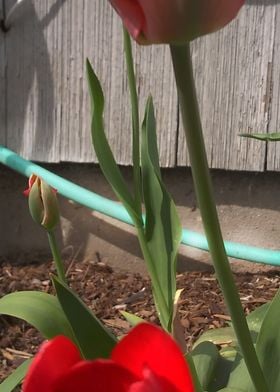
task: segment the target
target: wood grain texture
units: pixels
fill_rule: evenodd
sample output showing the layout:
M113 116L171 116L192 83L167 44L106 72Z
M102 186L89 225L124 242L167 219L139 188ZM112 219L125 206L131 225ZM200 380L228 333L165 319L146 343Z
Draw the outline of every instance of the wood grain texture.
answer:
M5 63L5 45L4 34L0 29L0 144L6 144L6 127L5 102L6 104L5 95L6 87L5 68L6 70ZM1 20L3 16L2 9L2 2L0 2L0 20Z
M125 76L121 22L105 0L39 0L25 0L13 18L13 25L4 42L0 34L0 78L6 76L6 83L0 83L0 121L7 124L5 140L8 147L33 160L53 162L63 161L86 162L97 162L92 150L90 134L90 115L89 100L85 69L85 58L89 58L103 86L106 101L105 116L106 132L118 164L131 164L131 123L128 88ZM270 170L278 169L280 164L278 147L247 139L239 138L238 133L269 132L279 128L280 72L277 54L280 43L280 13L278 0L248 0L237 19L221 31L195 41L192 46L196 82L210 167L234 170L250 170L263 171L266 167ZM143 117L145 102L149 94L153 95L156 110L161 166L166 167L180 166L187 162L184 137L178 114L178 105L168 46L137 47L133 44L140 98L141 120ZM1 56L4 46L7 52ZM5 63L8 67L5 75Z
M88 90L85 69L85 58L90 59L103 87L106 101L105 122L107 134L118 164L131 164L131 122L128 90L125 74L121 22L107 2L86 0L76 1L66 1L44 0L37 1L25 0L24 4L14 17L13 26L6 39L8 70L7 113L8 117L7 146L30 159L49 162L64 161L87 162L96 161L91 145L90 130L91 121ZM163 108L158 121L161 162L163 166L174 166L176 157L177 100L172 77L168 48L163 47L138 48L135 55L141 100L141 112L143 116L145 101L149 93L153 95L156 108Z
M274 29L275 7L257 6L249 4L242 9L237 19L224 29L214 34L197 40L193 45L193 51L194 69L201 114L209 163L212 168L219 168L235 170L253 170L260 171L264 170L266 149L264 144L256 142L252 140L239 137L238 133L266 132L268 124L268 106L265 102L269 64L272 60ZM180 125L178 156L178 165L186 163L186 150L182 128Z
M278 4L275 10L276 10L274 25L273 56L270 69L271 69L268 80L267 100L269 103L269 123L268 132L280 132L280 61L279 63L280 54L280 5ZM280 170L280 146L279 142L275 143L270 142L267 146L267 170Z

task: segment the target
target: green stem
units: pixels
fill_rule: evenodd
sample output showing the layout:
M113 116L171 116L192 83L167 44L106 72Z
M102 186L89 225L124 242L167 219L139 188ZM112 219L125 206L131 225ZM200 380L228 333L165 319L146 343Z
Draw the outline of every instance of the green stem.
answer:
M127 69L127 76L130 94L131 107L133 134L132 148L133 170L134 194L136 206L139 214L141 214L141 189L140 166L140 154L139 119L139 111L138 96L137 92L135 76L131 43L130 37L126 29L123 27L124 48L125 52L126 63Z
M55 266L57 271L58 277L63 283L67 284L66 276L65 275L64 268L60 253L56 240L55 236L53 231L51 230L52 231L47 231L49 243L54 260Z
M158 276L153 263L153 260L147 245L147 241L145 237L144 230L143 226L137 225L135 221L135 225L137 230L137 234L142 253L151 279L154 299L157 308L160 321L162 327L167 331L171 333L171 326L169 321L170 319L170 313L159 281Z
M216 273L226 304L230 313L234 329L247 367L253 383L257 392L268 392L268 388L254 348L246 320L230 266L225 250L221 231L216 208L204 142L193 75L192 64L189 43L184 46L170 46L173 65L184 127L192 173L196 194L209 247Z

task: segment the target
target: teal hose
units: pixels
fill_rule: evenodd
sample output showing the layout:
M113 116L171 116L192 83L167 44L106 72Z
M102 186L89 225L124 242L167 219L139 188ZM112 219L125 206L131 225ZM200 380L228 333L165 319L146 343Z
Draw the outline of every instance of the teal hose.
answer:
M10 150L0 145L0 162L14 170L28 177L33 173L41 177L50 185L54 188L63 196L89 208L126 223L133 225L132 220L123 206L116 202L108 199L75 184L29 161L24 159ZM229 257L265 264L276 266L280 266L280 251L255 247L233 242L225 241L226 252ZM185 229L183 229L182 244L203 250L208 251L208 245L205 236L199 233Z

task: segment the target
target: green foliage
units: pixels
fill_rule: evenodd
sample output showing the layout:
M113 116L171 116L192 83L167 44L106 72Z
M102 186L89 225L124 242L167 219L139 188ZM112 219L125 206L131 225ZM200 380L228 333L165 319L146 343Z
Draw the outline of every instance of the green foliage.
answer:
M200 381L208 392L224 391L225 392L256 392L254 388L245 363L240 353L236 336L232 326L222 328L209 330L203 333L200 338L196 341L192 355L194 355L194 360ZM263 327L262 326L270 308L270 302L259 307L249 314L246 318L250 331L252 339L255 344L260 339L259 334ZM212 344L220 348L217 359L215 356L215 352L210 345L209 350L212 350L214 354L210 356L207 344ZM204 380L205 376L204 371L207 375L212 368L212 375L208 380L207 388ZM200 361L197 366L195 357L199 348L199 353L198 357ZM270 361L267 361L268 367L271 368ZM257 352L259 357L259 352L257 347ZM272 392L275 390L271 389Z
M87 69L93 113L92 120L92 139L94 148L102 170L117 196L122 202L133 221L138 231L138 237L152 282L154 298L162 325L167 330L171 331L174 298L176 289L176 257L182 234L181 227L174 203L165 188L161 179L157 146L156 129L153 106L151 98L148 100L142 129L141 148L141 178L146 215L145 225L143 222L139 206L139 194L132 196L127 187L114 158L105 134L103 122L104 98L100 83L89 62L87 60ZM133 148L133 161L138 163L138 148ZM138 133L134 131L134 140ZM134 183L136 190L138 180ZM135 139L133 145L138 145Z
M117 165L106 137L104 130L103 118L104 106L104 97L101 85L89 61L87 59L87 73L91 99L92 109L92 123L91 127L93 144L99 163L104 175L112 187L114 191L125 207L135 224L141 225L142 219L141 215L137 212L138 210L137 205L134 200L129 191L122 175Z
M116 339L95 316L90 310L70 288L61 282L55 277L53 277L53 281L57 294L58 299L65 314L72 328L75 338L76 343L79 348L82 355L85 359L104 358L108 358L117 341Z
M16 317L24 320L28 323L32 325L42 334L45 339L50 339L58 335L63 334L73 340L74 339L72 329L62 310L57 298L47 293L34 291L23 291L9 294L0 299L0 314Z
M268 386L270 392L280 392L280 326L280 291L279 289L267 310L259 332L256 344L256 349Z
M251 134L243 133L238 135L242 137L243 137L256 139L262 141L273 141L271 142L279 141L280 139L280 133L278 132L274 132L276 133L261 134L261 133Z
M217 348L213 343L209 342L202 342L193 350L191 354L196 370L197 375L203 390L208 390L209 383L213 378L219 355L219 352Z
M0 392L11 392L21 383L25 376L32 361L32 359L27 359L29 360L24 361L21 365L0 384Z
M134 327L135 326L143 322L145 322L145 320L140 317L125 311L122 311L120 312L122 315L130 325Z
M154 294L159 313L160 320L164 328L170 330L172 321L173 308L176 289L176 262L178 249L182 234L182 230L181 226L174 202L167 191L162 181L160 172L156 133L156 125L152 97L147 100L145 115L142 127L141 148L141 164L143 195L146 213L145 230L145 241L150 255L147 264L154 288ZM159 288L154 286L155 279L157 279ZM164 307L160 305L161 301L165 303Z

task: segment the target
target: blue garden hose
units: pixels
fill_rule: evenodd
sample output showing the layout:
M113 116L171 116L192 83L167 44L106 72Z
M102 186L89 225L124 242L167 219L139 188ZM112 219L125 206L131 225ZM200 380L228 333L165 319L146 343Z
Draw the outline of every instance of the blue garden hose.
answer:
M67 198L72 200L80 204L123 222L133 225L132 220L123 206L116 202L108 199L97 194L73 183L21 157L12 151L0 145L0 162L14 170L28 177L32 174L36 174L42 178L62 195ZM276 266L280 266L280 251L267 249L228 241L224 242L228 257ZM184 228L181 242L186 245L203 250L207 251L209 250L206 237L199 233L185 229Z

